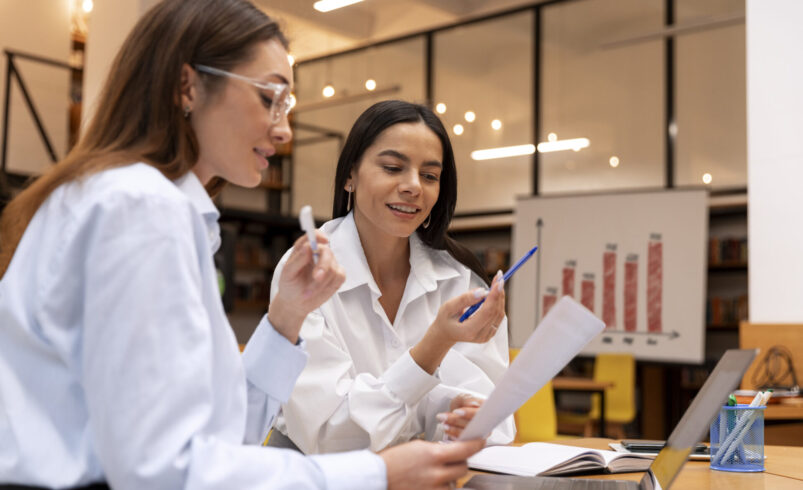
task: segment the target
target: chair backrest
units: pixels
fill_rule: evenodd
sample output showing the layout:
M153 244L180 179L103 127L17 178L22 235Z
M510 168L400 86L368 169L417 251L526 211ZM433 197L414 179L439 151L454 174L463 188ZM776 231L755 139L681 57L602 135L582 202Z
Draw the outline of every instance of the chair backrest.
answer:
M518 409L514 415L517 427L516 442L524 442L549 441L557 438L557 420L553 388L551 380ZM510 349L510 361L512 362L518 353L520 349Z
M623 353L619 354L611 353L599 353L596 358L594 366L594 379L598 381L606 381L614 383L613 387L606 389L605 393L606 411L606 421L626 423L632 421L635 417L635 361L632 354ZM599 418L599 396L593 396L590 418L595 419Z

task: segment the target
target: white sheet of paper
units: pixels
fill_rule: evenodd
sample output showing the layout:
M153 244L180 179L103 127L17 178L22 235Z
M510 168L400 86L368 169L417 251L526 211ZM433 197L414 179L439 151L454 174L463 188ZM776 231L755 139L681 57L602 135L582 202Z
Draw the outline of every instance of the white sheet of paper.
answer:
M461 434L459 440L467 440L485 437L500 423L512 414L551 379L597 335L604 329L605 325L587 309L568 296L564 296L554 305L529 337L521 351L483 404Z

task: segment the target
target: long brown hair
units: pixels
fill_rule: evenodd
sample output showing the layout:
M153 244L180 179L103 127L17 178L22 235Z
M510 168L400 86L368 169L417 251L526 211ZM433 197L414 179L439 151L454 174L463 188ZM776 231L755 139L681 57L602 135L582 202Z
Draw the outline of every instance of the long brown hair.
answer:
M198 143L195 134L180 105L181 69L184 64L201 64L228 70L251 59L254 46L261 41L277 40L287 48L287 41L276 22L246 0L163 0L146 13L137 23L115 58L96 105L96 112L85 134L72 151L8 204L0 218L0 279L4 275L25 230L39 207L56 188L65 183L107 169L142 161L155 167L171 180L189 172L198 160ZM207 89L213 93L224 81L214 77L201 77ZM212 194L225 183L220 179L213 179L206 187Z

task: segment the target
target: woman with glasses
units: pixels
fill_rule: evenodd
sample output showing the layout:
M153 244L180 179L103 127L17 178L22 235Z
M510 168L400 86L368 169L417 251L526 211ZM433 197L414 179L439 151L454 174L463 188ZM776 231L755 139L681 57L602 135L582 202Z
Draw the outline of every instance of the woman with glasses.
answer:
M286 41L275 22L245 0L164 0L143 16L125 41L112 66L91 124L73 151L8 204L0 219L0 488L206 489L211 488L439 488L466 472L465 459L482 447L483 440L445 446L420 442L396 447L377 455L367 451L308 458L291 451L244 445L259 442L308 359L298 333L303 320L342 284L345 274L334 258L323 234L318 234L318 261L315 265L307 238L298 239L289 255L267 315L263 316L259 349L263 354L260 373L250 373L248 385L237 344L222 307L211 256L219 244L218 213L209 196L226 182L255 187L276 146L291 139L287 118L293 75L287 60ZM248 390L259 394L258 403L249 403Z
M334 188L333 219L321 228L329 236L331 251L348 275L334 296L307 317L301 330L311 356L268 443L280 447L296 447L308 454L366 448L378 450L419 437L434 440L458 436L508 365L508 344L501 274L497 274L488 293L482 267L474 255L445 234L454 212L457 194L456 164L448 135L438 117L426 107L402 101L384 101L371 106L355 121L338 160ZM511 416L490 435L491 442L505 444L512 440L516 430ZM266 327L260 326L245 351L246 364L259 366L259 353L250 346ZM458 322L463 310L487 295L484 305L463 323ZM278 275L291 263L289 252L275 269ZM281 291L281 284L274 279L272 295Z

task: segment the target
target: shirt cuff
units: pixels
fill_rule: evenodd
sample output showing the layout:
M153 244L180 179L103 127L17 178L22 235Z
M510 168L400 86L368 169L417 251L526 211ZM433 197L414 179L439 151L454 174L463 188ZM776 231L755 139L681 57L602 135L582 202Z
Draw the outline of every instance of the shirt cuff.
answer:
M248 380L258 388L281 403L286 403L290 396L298 377L306 365L308 355L304 349L304 342L300 339L297 345L292 344L287 338L278 333L269 322L265 314L260 323L244 349L243 356L243 362Z
M387 369L382 377L388 389L405 402L406 404L411 405L418 403L422 397L440 383L439 378L435 375L430 375L419 366L411 356L409 350Z
M319 467L324 475L327 490L348 490L356 488L363 489L379 489L383 490L387 488L387 482L386 467L381 457L369 450L356 451L309 456Z

